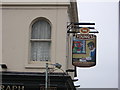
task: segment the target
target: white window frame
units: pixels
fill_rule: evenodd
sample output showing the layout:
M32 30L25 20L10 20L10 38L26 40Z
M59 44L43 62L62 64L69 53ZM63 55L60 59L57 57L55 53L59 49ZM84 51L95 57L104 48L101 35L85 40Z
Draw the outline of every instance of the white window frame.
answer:
M30 34L29 39L29 46L28 53L29 51L28 55L28 59L25 66L26 69L43 69L41 68L45 69L45 64L47 63L51 63L56 61L51 59L56 57L54 57L54 54L52 57L52 52L55 50L52 50L53 46L52 45L52 31L53 33L52 29L52 25L50 21L46 18L42 17L40 17L35 19L34 19L31 24L30 27L30 32L29 36ZM47 41L51 42L51 43L50 50L51 48L50 53L50 58L52 58L48 61L32 61L31 58L31 42L34 42L35 41L42 42L40 41L45 42L49 42ZM41 19L42 21L42 19L46 21L50 24L51 28L51 39L31 39L32 32L31 34L32 30L32 25L37 21ZM55 32L54 31L54 33L55 33Z

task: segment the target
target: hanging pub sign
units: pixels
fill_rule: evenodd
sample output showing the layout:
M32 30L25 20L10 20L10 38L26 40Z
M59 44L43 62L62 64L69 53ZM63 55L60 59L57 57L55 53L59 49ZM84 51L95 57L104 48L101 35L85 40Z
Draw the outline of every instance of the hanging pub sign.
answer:
M80 34L76 34L78 35L75 37L73 37L72 53L72 62L74 66L81 67L91 67L96 65L96 35L92 34L89 34L89 31L91 31L87 28L81 28L80 30Z

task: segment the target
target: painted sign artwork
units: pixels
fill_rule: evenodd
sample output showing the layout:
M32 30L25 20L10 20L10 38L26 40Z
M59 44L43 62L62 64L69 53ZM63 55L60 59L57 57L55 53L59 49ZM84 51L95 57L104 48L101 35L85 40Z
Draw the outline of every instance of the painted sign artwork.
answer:
M86 44L85 40L83 40L75 39L73 42L73 47L72 45L73 50L73 54L82 54L86 53L86 49L85 51L86 47L85 49L85 42Z
M74 66L81 67L89 67L97 65L96 64L96 35L90 34L80 34L76 36L78 37L73 39L72 52L72 62Z

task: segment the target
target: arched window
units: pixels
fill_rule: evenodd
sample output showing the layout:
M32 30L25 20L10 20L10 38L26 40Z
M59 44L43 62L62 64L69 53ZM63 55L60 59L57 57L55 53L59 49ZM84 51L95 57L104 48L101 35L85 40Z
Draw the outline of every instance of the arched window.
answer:
M31 29L32 27L31 36L31 60L34 61L49 61L51 58L50 54L51 50L50 52L51 48L50 50L51 44L51 26L47 20L45 19L39 19L33 23Z

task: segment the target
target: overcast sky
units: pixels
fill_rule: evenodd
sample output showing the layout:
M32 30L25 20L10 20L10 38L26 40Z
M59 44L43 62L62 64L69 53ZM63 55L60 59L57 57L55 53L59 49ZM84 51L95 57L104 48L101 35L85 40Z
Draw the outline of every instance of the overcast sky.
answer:
M118 10L118 0L81 0L77 0L78 2L78 11L79 21L92 21L96 23L95 28L100 32L97 34L97 62L96 66L89 68L77 68L78 76L79 81L75 82L75 84L79 85L80 83L82 89L83 88L118 88L118 39L119 41L118 32L119 32L118 25L119 27L118 18L119 15Z
M79 2L118 2L120 0L76 0Z

